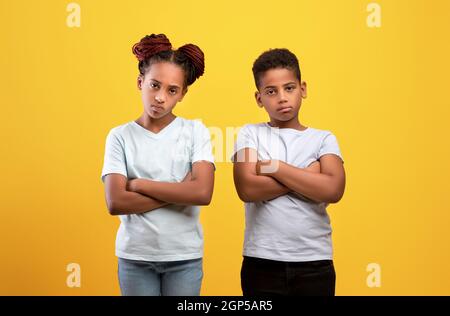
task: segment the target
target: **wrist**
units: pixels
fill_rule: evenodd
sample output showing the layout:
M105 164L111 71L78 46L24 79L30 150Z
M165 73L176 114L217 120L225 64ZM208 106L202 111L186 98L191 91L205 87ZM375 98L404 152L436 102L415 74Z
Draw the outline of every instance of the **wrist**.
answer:
M274 176L276 175L280 168L282 164L282 161L274 159L271 160L259 161L258 160L256 169L257 171L257 175Z
M130 186L130 190L137 193L141 193L141 187L142 189L141 183L142 185L142 180L140 179L135 179L131 181Z
M272 171L270 175L275 179L279 180L278 179L278 178L280 175L286 164L286 163L280 160L275 160L277 161L273 163Z

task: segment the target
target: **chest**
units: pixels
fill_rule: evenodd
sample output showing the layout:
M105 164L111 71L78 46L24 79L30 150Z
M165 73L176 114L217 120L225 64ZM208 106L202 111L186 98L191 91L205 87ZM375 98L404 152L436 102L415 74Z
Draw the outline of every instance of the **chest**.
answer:
M159 181L176 182L181 181L191 168L193 145L192 133L186 127L162 138L154 139L142 136L137 136L128 140L125 146L125 156L128 176L132 178L145 178Z
M316 138L306 135L278 134L272 133L270 134L257 136L258 159L263 160L268 160L275 159L280 160L297 167L304 168L313 160L317 159L319 150L319 145Z

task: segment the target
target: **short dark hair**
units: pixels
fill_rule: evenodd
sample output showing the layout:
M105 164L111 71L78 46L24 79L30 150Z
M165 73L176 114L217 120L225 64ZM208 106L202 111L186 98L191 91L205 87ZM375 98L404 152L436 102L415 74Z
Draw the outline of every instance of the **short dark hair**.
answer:
M293 71L300 83L301 79L301 74L298 60L296 56L291 52L287 49L284 48L278 49L271 49L261 54L255 61L252 68L253 73L255 82L257 88L259 88L260 82L260 78L263 73L271 69L281 68L285 68Z

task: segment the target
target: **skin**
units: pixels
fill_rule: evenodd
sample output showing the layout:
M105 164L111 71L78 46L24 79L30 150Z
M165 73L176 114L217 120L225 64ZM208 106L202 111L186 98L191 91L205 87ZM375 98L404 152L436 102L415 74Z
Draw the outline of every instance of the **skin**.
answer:
M260 87L255 93L255 98L258 106L265 109L270 118L269 126L283 128L289 128L296 129L301 131L307 129L299 122L298 115L299 111L302 104L302 100L307 97L307 87L306 82L299 82L293 71L283 68L275 68L267 71L260 77Z
M192 205L207 205L211 202L214 182L214 167L212 163L204 161L197 161L192 165L192 169L180 183L161 182L145 179L129 179L119 174L110 174L105 177L105 195L108 208L111 215L124 215L145 213L169 204ZM188 89L184 85L184 70L179 66L170 62L159 62L151 65L146 71L145 75L139 75L137 82L138 89L140 90L143 104L143 113L135 122L154 133L158 133L176 118L172 111L178 102L182 101Z
M336 203L342 198L345 187L345 173L342 160L338 156L331 154L326 154L306 168L299 168L279 160L258 161L256 150L249 148L244 148L238 155L242 158L235 162L233 172L236 189L241 200L245 202L253 202L269 200L291 192L304 196L315 202ZM269 115L270 119L269 125L273 127L294 129L302 131L308 128L299 122L298 114L303 100L307 96L306 83L299 81L292 70L284 68L275 68L267 71L261 75L258 90L255 94L255 98L259 107L264 108ZM263 168L268 166L272 168Z

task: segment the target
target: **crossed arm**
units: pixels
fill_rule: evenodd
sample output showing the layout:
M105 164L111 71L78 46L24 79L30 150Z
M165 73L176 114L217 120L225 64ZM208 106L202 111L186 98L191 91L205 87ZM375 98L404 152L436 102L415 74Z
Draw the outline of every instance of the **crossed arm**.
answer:
M198 161L193 164L192 169L181 182L176 183L162 182L144 179L136 179L128 180L125 176L118 174L110 174L105 177L105 196L108 209L111 215L124 215L144 213L169 204L194 205L207 205L211 202L214 182L214 167L212 163L204 161Z
M345 186L345 173L341 159L335 155L331 154L323 155L318 162L315 162L306 168L298 168L278 160L264 161L256 161L256 150L249 148L244 148L240 154L242 159L234 163L233 171L235 186L240 199L246 202L253 202L269 200L291 192L297 193L317 202L335 203L339 201L343 194Z

